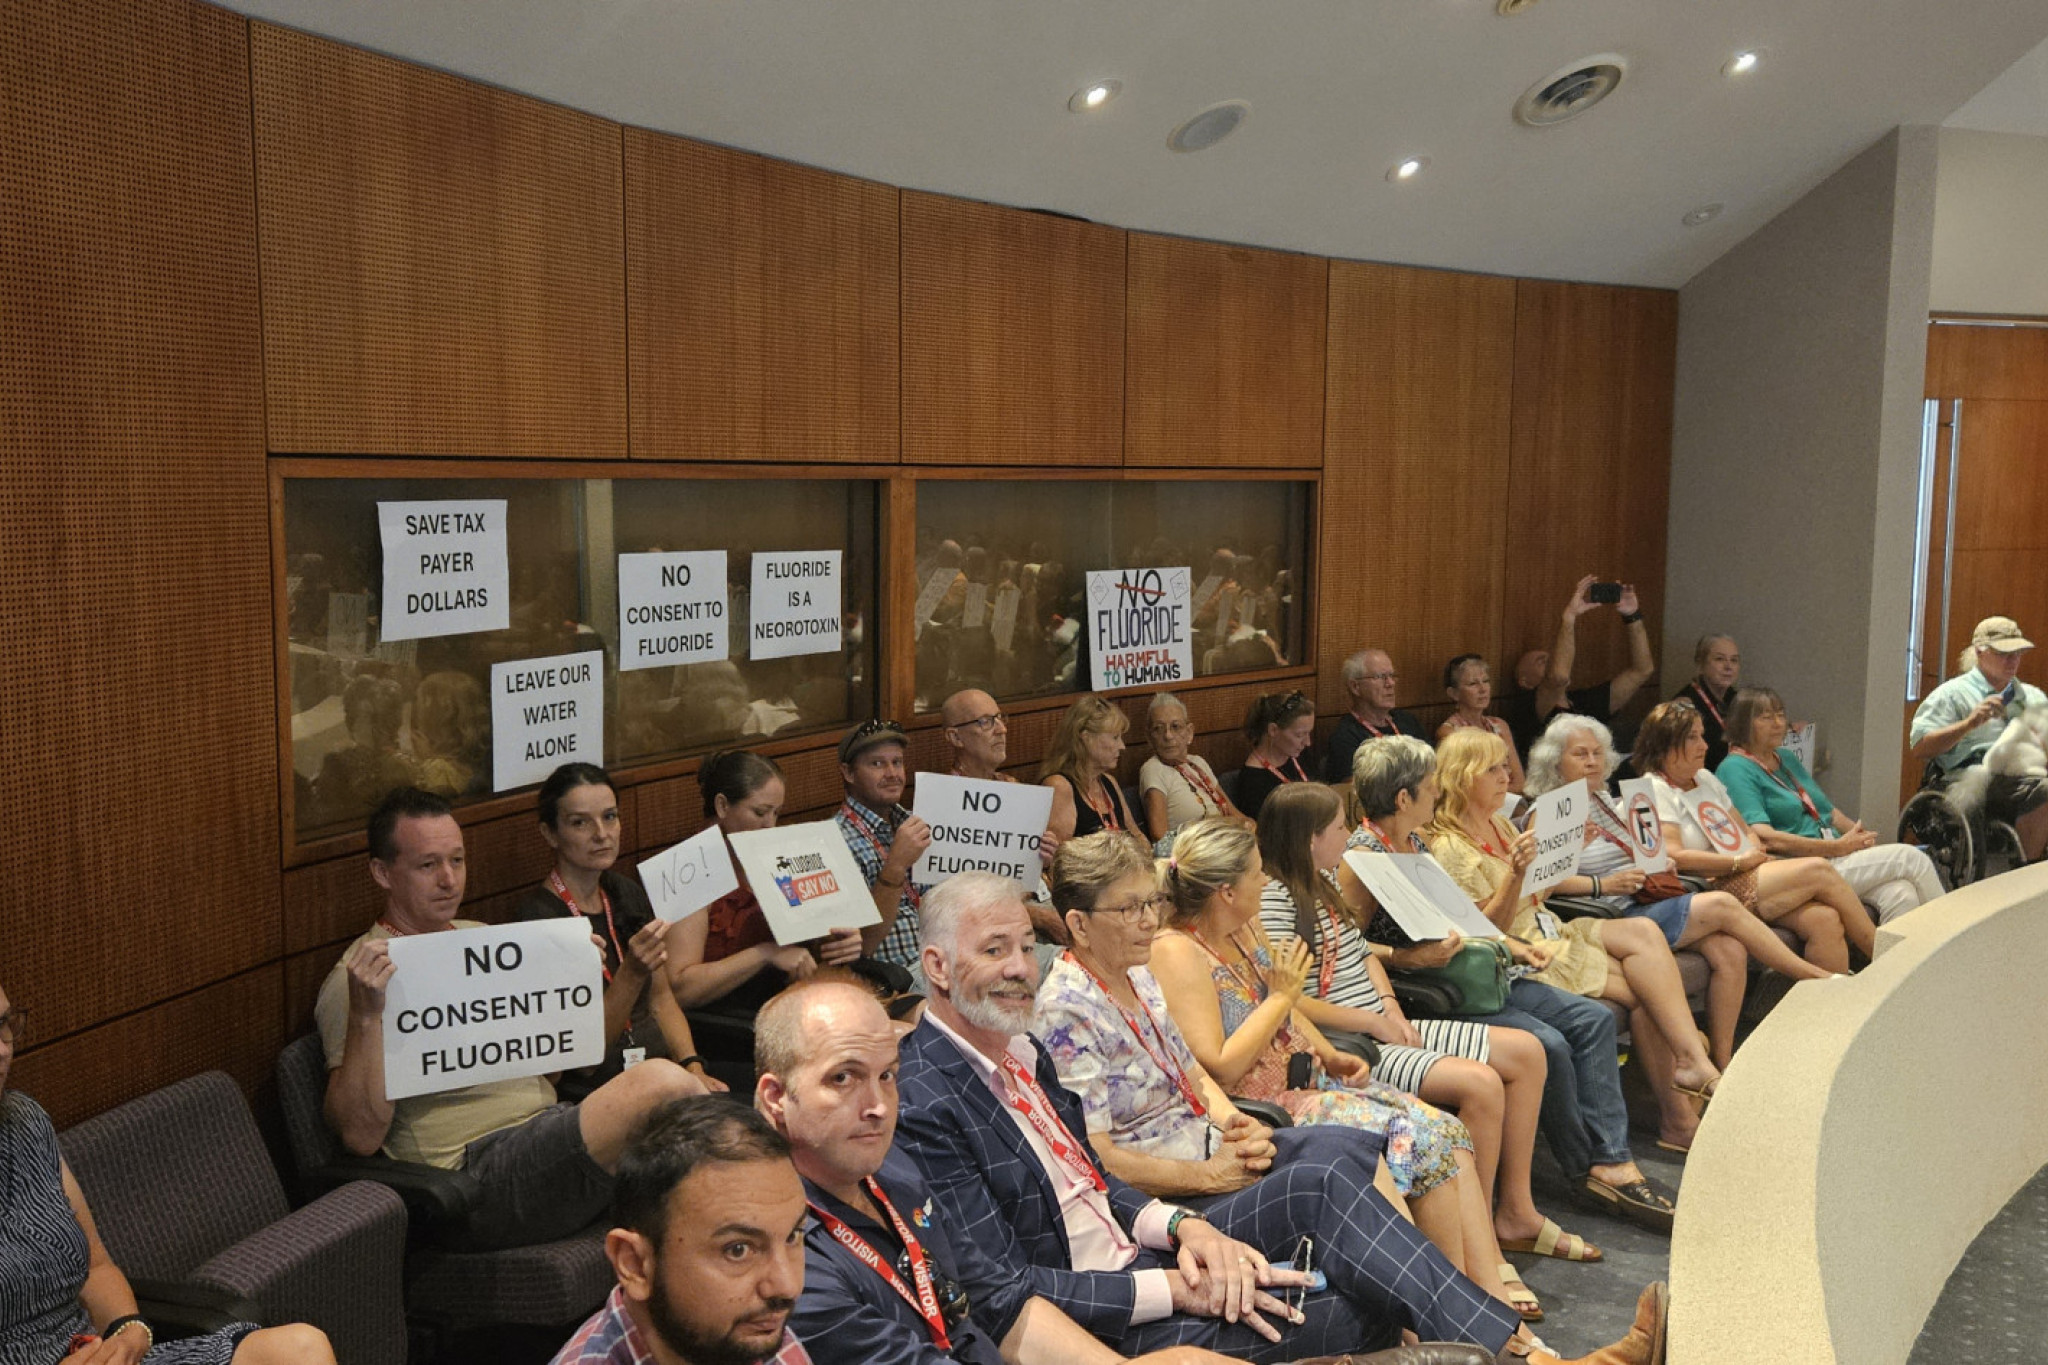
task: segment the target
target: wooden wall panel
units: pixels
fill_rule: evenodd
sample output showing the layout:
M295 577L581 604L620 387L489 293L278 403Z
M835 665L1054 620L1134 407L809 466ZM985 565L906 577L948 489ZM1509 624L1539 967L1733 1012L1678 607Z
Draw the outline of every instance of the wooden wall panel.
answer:
M1953 676L1960 651L1970 644L1975 623L1990 615L2009 615L2038 643L2048 631L2048 548L2032 547L2018 550L1958 550L1954 554L1950 625L1942 660L1941 676ZM2034 649L2023 656L2019 677L2026 681L2048 689L2048 649Z
M1973 399L2037 399L2048 397L2048 328L1931 324L1928 331L1926 396Z
M1506 531L1506 591L1496 678L1503 679L1523 651L1550 646L1560 614L1578 578L1587 572L1636 584L1655 653L1661 631L1678 296L1670 291L1524 280L1517 282L1510 490ZM1604 610L1581 618L1574 683L1583 686L1614 675L1628 662L1625 632L1614 612Z
M1138 233L1129 235L1125 462L1134 466L1314 467L1322 463L1328 262L1325 258Z
M621 130L617 124L305 34L260 23L252 25L255 123L264 292L263 337L272 451L623 458L626 453L626 380Z
M9 794L0 839L0 922L7 926L4 988L34 1013L38 1035L52 1040L237 974L279 952L276 732L245 22L224 10L173 0L19 0L0 7L0 699L0 787ZM90 1063L90 1076L132 1094L146 1065L110 1055ZM23 1059L29 1078L78 1072ZM79 1063L98 1054L81 1044L64 1052Z
M893 187L630 127L625 132L631 450L637 458L699 460L782 460L894 463L898 457L898 193Z
M1504 569L1502 528L1508 513L1510 388L1515 338L1516 282L1500 278L1341 261L1331 263L1327 440L1320 566L1319 707L1329 713L1349 708L1339 671L1346 655L1369 644L1388 650L1400 674L1399 699L1408 707L1442 700L1438 674L1446 659L1470 650L1498 658Z
M1123 457L1125 233L1119 229L993 205L907 191L902 193L902 459L916 463L1016 465L1117 465Z
M2048 381L2034 401L1966 400L1960 404L1960 432L1954 447L1959 456L1955 523L1956 551L2048 549Z

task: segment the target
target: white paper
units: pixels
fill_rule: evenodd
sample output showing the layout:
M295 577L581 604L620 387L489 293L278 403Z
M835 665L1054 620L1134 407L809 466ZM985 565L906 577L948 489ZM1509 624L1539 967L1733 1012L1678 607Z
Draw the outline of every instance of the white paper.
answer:
M971 581L966 585L961 622L963 628L972 629L983 625L987 614L988 600L988 584Z
M1653 779L1641 777L1625 780L1619 784L1621 818L1634 844L1634 865L1647 873L1665 871L1671 864L1665 849L1662 824L1658 814Z
M1222 585L1223 579L1220 574L1211 573L1197 584L1192 593L1191 600L1194 609L1199 612L1211 603L1213 596Z
M865 927L881 921L862 871L838 826L830 819L730 834L730 850L748 879L777 943L785 946L812 941L839 927Z
M377 503L384 563L379 634L384 641L444 636L506 629L509 624L509 566L506 537L506 501L488 500Z
M637 871L657 919L674 922L738 889L738 877L721 828L714 823L693 837L640 861Z
M1810 773L1815 761L1817 728L1815 723L1809 722L1789 729L1783 747L1791 748Z
M1148 568L1087 573L1089 655L1094 691L1175 683L1193 679L1192 614L1189 601L1190 571L1184 568Z
M727 558L724 550L626 554L618 556L619 668L621 672L672 665L722 661L729 657Z
M598 1064L605 1055L602 957L582 916L570 917L397 937L389 942L394 972L387 987L382 1029L386 1098L390 1100Z
M370 593L328 593L327 648L329 653L343 658L360 658L368 653L368 621Z
M1044 870L1039 851L1040 839L1049 821L1053 793L1051 788L1035 784L1007 783L926 772L917 774L914 813L932 826L932 844L910 869L911 879L926 887L962 871L988 871L1034 887Z
M832 550L756 553L752 560L748 658L765 659L838 652L842 649L842 551Z
M1439 912L1464 936L1470 938L1500 938L1506 936L1431 855L1416 853L1386 855L1396 868L1429 899Z
M994 600L991 619L991 633L1000 653L1011 654L1021 599L1021 590L1014 585L999 590Z
M1703 785L1681 794L1681 799L1704 835L1712 851L1735 856L1746 855L1751 845L1747 824L1731 805L1710 794Z
M1525 803L1525 798L1518 794L1510 792L1505 795L1499 813L1503 818L1512 821L1516 820L1517 814Z
M1523 880L1523 896L1540 897L1576 871L1584 850L1590 802L1587 782L1583 779L1532 799L1535 813L1531 824L1538 848Z
M1443 939L1456 929L1449 919L1433 902L1392 860L1392 856L1364 849L1346 851L1345 860L1381 908L1387 912L1410 938L1419 941Z
M1234 587L1227 586L1220 590L1215 599L1215 618L1213 628L1217 635L1227 637L1231 632L1233 615L1240 590Z
M603 764L603 654L598 650L583 653L504 662L492 665L493 788L500 791L541 782L561 764L576 762Z
M933 570L928 576L915 601L913 610L914 632L919 636L960 574L957 568L941 567Z

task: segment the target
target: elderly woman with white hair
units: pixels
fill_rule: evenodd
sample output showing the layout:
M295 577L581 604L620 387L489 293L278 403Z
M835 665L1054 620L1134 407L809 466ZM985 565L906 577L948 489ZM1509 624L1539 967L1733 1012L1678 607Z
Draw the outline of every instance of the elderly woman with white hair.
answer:
M1149 837L1156 842L1181 827L1201 818L1222 816L1250 823L1234 806L1205 759L1191 750L1194 733L1187 707L1170 691L1155 693L1148 707L1147 718L1152 754L1139 770L1143 820Z
M1621 814L1607 796L1605 784L1620 762L1607 726L1587 717L1566 713L1557 715L1531 748L1527 790L1532 797L1586 779L1591 799L1579 872L1553 888L1551 894L1599 901L1619 916L1643 916L1659 925L1670 947L1698 950L1711 969L1707 995L1709 1054L1717 1069L1730 1064L1750 959L1796 980L1825 978L1832 973L1806 962L1732 895L1721 891L1685 892L1643 901L1646 886L1653 896L1661 887L1635 864L1634 845ZM1673 876L1668 887L1682 887Z

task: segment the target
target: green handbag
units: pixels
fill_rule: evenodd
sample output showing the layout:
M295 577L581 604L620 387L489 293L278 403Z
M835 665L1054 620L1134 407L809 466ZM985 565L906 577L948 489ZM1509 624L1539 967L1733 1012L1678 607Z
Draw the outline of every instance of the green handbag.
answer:
M1457 994L1458 1002L1451 1010L1452 1014L1478 1016L1495 1014L1506 1006L1509 987L1508 971L1513 959L1504 942L1498 939L1467 939L1455 957L1443 967L1412 970L1411 976L1450 987Z

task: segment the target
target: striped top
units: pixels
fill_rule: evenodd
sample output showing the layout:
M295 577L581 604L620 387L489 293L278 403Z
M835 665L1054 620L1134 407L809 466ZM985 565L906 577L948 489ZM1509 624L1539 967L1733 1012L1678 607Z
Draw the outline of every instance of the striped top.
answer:
M47 1114L29 1096L10 1091L0 1095L0 1365L48 1365L65 1357L72 1334L90 1332L93 1328L78 1298L90 1264L87 1239L63 1192L55 1130Z

